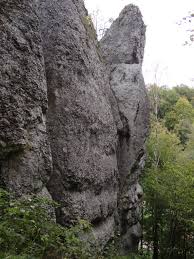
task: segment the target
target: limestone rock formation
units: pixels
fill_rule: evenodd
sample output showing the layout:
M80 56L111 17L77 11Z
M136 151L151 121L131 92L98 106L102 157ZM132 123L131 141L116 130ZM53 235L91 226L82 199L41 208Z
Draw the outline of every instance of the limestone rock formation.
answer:
M122 250L136 249L141 232L139 222L139 205L142 195L142 190L138 182L140 173L144 163L144 144L148 128L148 102L141 70L145 39L145 29L140 12L137 7L130 5L125 8L101 41L102 53L90 18L85 8L82 0L33 0L29 1L21 0L1 0L0 13L0 164L0 184L19 195L35 193L52 198L60 203L61 207L56 212L57 221L62 224L68 225L80 218L86 219L94 225L93 232L98 243L103 246L118 230L121 234Z
M142 74L142 65L145 41L145 28L140 11L135 5L129 5L124 8L119 17L112 25L101 41L101 45L103 50L103 54L110 72L110 80L111 88L117 101L121 121L123 126L118 128L118 134L117 159L119 175L118 206L119 220L121 236L121 243L124 250L133 249L137 247L141 234L141 230L139 222L140 213L139 212L139 205L142 195L142 190L138 182L141 171L144 165L145 155L144 145L148 131L148 126L149 112L148 101Z
M61 208L57 212L57 220L62 224L70 224L79 217L89 220L94 225L94 233L97 239L104 243L114 234L114 216L117 205L117 171L116 148L116 129L109 100L109 95L110 89L107 75L104 71L105 69L100 59L100 54L98 49L95 31L88 17L88 13L81 1L63 0L57 1L45 0L40 2L40 14L45 61L49 106L47 120L48 129L51 146L53 162L53 173L50 179L48 187L53 198L61 204Z
M0 7L0 173L1 185L5 186L19 195L30 193L36 193L40 192L49 179L52 167L51 156L46 129L47 91L43 54L39 23L35 6L36 1L14 0L1 0Z

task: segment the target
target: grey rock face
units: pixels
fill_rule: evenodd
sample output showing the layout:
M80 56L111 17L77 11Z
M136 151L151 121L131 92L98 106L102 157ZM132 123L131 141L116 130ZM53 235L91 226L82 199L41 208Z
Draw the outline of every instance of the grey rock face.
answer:
M139 224L140 210L139 206L141 202L142 194L142 190L138 183L140 173L144 165L145 154L144 145L148 131L148 125L149 113L148 100L142 73L142 64L145 40L145 28L140 11L135 5L129 5L124 8L119 17L112 25L101 41L101 45L103 50L103 54L110 71L110 82L112 90L117 101L122 127L118 127L118 137L117 158L119 175L118 207L121 238L121 243L124 251L127 250L136 249L141 235L141 229Z
M109 99L110 91L108 77L105 72L105 68L100 59L100 53L97 46L96 35L82 1L63 0L57 1L46 0L40 2L40 14L47 80L49 106L47 120L53 160L53 173L49 182L48 188L53 198L61 204L61 209L57 211L57 220L62 224L70 224L78 218L83 218L89 220L94 226L94 234L98 240L104 243L113 235L114 229L114 216L117 206L117 184L116 135L116 126L113 117Z
M133 5L128 5L123 9L118 18L111 26L111 29L108 30L105 35L101 41L101 45L103 46L105 59L108 63L119 64L123 63L128 64L141 64L143 60L145 40L145 26L142 20L142 16L139 8Z
M10 190L14 191L19 195L39 192L47 182L51 171L51 158L46 129L47 92L44 67L44 63L39 26L35 5L36 1L14 0L1 0L0 7L0 104L0 173L1 185L7 186Z
M102 40L103 56L97 41L95 31L82 0L1 0L0 13L0 164L0 184L5 186L19 195L25 195L33 193L53 199L61 204L61 208L56 211L56 220L63 225L68 225L80 218L88 220L94 225L93 234L99 244L103 246L109 241L117 230L121 233L121 241L124 250L136 249L141 231L139 220L139 207L141 202L142 190L138 183L139 175L144 164L144 144L147 133L148 123L148 102L141 70L145 39L145 28L138 8L131 5L126 7Z

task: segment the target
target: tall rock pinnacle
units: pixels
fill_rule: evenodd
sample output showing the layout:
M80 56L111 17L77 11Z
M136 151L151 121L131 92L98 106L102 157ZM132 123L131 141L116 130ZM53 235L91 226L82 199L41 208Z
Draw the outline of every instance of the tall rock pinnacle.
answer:
M142 74L142 65L145 41L145 28L140 11L135 5L128 5L122 11L118 19L116 19L101 41L101 46L103 50L103 55L107 64L107 67L110 72L110 85L117 102L122 126L117 127L118 136L117 157L119 179L118 202L119 226L119 230L121 234L121 243L124 250L136 249L141 235L141 228L139 223L140 211L139 205L141 201L142 193L142 189L138 182L140 173L144 165L145 154L144 145L148 131L149 112L148 101Z

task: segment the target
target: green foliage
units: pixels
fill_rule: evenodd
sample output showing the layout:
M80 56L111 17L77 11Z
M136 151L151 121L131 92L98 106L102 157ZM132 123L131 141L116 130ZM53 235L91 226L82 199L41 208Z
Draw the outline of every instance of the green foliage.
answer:
M144 188L145 196L143 212L143 242L146 247L153 252L153 258L158 258L181 259L185 258L190 259L194 258L194 249L193 245L194 241L194 182L194 109L192 105L194 90L184 86L169 89L154 87L155 92L154 95L156 98L153 107L158 107L152 111L152 123L150 136L147 143L147 148L148 156L146 164L145 173L142 181ZM151 102L153 97L153 93L151 93Z
M163 87L160 87L155 84L153 85L149 85L148 91L149 89L149 95L152 113L154 114L155 112L155 108L157 105L157 116L161 119L163 119L166 114L172 110L172 108L178 100L180 96L179 95L176 91L175 89L171 89Z
M180 143L180 141L178 137L173 133L169 132L161 123L157 122L153 122L151 128L151 132L149 137L149 141L147 143L147 152L148 150L147 164L149 164L149 168L157 167L161 167L165 165L165 164L175 160L177 152L179 152L180 148L178 144Z
M168 89L164 87L159 87L155 85L150 85L149 88L150 104L151 102L152 113L158 120L162 122L169 131L173 131L179 137L181 144L186 145L189 139L192 129L192 125L194 121L194 89L190 88L186 86L178 86L171 89Z
M171 131L175 129L175 127L178 123L178 120L177 115L173 110L169 112L165 115L165 125L167 129Z
M159 89L159 95L160 103L159 114L160 118L164 118L168 112L170 112L172 108L178 100L179 99L179 95L176 91L175 89L169 89L162 87L160 88Z
M191 88L185 85L179 85L181 86L177 86L173 88L179 96L183 96L187 98L190 103L192 103L192 101L194 97L194 88Z
M123 256L109 257L112 259L151 259L152 257L152 253L149 252L145 250L141 251L137 252L139 253L133 254L133 253L127 256Z
M45 259L49 258L64 259L109 259L118 258L149 259L148 255L142 252L141 255L131 255L127 257L118 257L118 240L116 239L112 240L103 250L99 249L92 234L91 225L86 221L80 220L78 224L70 228L66 228L57 224L48 214L48 210L57 206L57 204L47 199L36 197L28 197L17 199L13 198L8 192L3 189L0 189L0 258L4 259L36 259L41 258Z
M91 250L86 242L82 241L80 237L90 230L90 225L84 221L80 221L79 224L69 228L65 228L57 224L51 219L47 213L48 206L57 206L54 203L45 199L34 197L16 200L11 197L6 191L1 189L0 194L0 258L45 258L49 257L56 258L78 258L80 259L91 258Z
M178 118L178 120L181 120L186 118L190 120L192 120L194 116L193 108L191 104L186 97L180 97L174 106L174 110Z

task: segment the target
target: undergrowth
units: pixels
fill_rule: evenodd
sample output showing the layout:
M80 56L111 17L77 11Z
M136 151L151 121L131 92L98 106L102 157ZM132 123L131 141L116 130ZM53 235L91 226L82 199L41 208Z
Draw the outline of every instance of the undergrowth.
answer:
M92 257L88 243L84 242L80 237L90 230L90 224L82 220L76 225L69 228L62 227L61 225L55 223L48 214L47 211L48 206L57 206L54 203L46 199L35 197L21 199L17 200L13 198L4 190L0 188L0 258L22 259L45 258L56 258L79 259L92 258Z
M91 225L87 221L81 220L75 225L69 228L57 224L48 213L48 208L59 206L55 203L47 199L34 196L35 197L28 197L16 199L6 191L0 188L0 259L106 259L150 259L150 257L132 255L127 257L119 257L118 254L117 240L115 239L106 246L102 252L97 246L92 231Z

